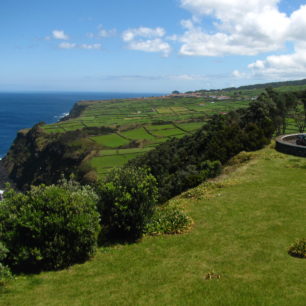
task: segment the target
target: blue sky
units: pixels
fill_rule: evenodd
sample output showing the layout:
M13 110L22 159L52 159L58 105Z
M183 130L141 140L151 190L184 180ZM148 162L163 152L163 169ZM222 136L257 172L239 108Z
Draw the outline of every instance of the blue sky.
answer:
M95 0L82 1L78 0L46 1L31 0L25 1L15 0L5 1L0 3L0 91L97 91L120 92L168 92L176 89L182 91L199 89L220 88L263 82L306 78L306 8L305 1L251 0L118 0L107 1Z

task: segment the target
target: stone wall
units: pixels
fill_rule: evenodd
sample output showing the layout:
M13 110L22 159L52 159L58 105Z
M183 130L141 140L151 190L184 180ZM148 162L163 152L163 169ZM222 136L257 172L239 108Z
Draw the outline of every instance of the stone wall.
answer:
M306 157L306 146L296 145L295 142L297 138L297 136L302 134L292 134L290 135L286 135L280 136L276 138L276 150L283 153L297 156L302 157Z

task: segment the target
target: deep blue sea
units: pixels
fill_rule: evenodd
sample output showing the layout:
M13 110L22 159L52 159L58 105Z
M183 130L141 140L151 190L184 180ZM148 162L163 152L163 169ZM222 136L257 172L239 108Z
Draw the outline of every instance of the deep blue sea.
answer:
M70 93L0 93L0 158L6 154L14 139L18 130L31 127L35 124L42 121L48 123L52 123L58 121L63 116L69 112L73 105L75 103L81 100L96 100L120 98L159 96L163 94L137 93L78 93L74 92Z

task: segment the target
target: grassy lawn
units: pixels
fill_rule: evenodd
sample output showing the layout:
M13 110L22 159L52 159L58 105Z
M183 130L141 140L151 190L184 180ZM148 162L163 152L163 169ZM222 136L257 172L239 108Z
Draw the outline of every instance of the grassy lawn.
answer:
M137 244L101 248L92 260L84 264L75 266L63 271L30 276L20 276L1 292L1 305L239 305L305 305L306 295L305 275L306 260L290 257L287 253L288 246L298 238L305 237L306 159L283 155L269 148L252 154L253 158L250 162L240 165L236 170L232 169L211 183L206 183L172 200L176 204L182 206L194 220L193 230L186 234L173 236L147 237ZM205 276L212 271L220 275L220 279L205 280Z

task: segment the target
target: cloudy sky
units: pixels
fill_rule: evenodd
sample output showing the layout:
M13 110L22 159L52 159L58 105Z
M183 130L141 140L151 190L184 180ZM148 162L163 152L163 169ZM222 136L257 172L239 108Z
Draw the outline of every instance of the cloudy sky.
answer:
M265 82L306 78L306 1L296 0L108 0L55 0L51 1L35 0L3 0L0 4L0 91L91 91L124 92L168 92L174 90L184 91L198 89L220 88Z

